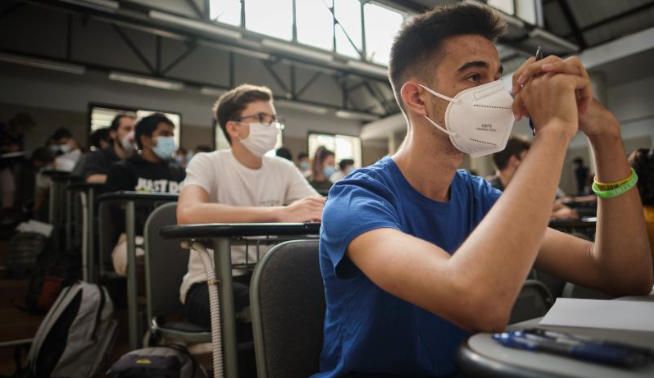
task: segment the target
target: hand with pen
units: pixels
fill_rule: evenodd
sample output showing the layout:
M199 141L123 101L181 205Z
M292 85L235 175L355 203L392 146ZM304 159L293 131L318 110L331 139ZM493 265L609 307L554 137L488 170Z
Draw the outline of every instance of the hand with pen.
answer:
M520 95L524 87L528 85L533 79L544 76L549 77L556 75L563 75L576 77L577 86L575 90L575 94L578 112L579 129L590 137L607 134L614 135L619 135L619 124L616 118L600 103L593 97L591 84L588 73L579 58L575 56L564 59L552 55L540 60L531 57L514 73L512 90L515 96L514 111L518 119L524 116L529 116L524 105L524 102Z

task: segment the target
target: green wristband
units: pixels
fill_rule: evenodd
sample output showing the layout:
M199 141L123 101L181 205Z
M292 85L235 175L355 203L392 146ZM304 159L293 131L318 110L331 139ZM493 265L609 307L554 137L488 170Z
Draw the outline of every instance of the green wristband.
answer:
M603 199L613 198L621 195L633 188L638 183L638 177L634 169L632 167L631 172L631 176L628 181L615 188L608 190L601 190L595 181L592 186L593 192L599 197Z

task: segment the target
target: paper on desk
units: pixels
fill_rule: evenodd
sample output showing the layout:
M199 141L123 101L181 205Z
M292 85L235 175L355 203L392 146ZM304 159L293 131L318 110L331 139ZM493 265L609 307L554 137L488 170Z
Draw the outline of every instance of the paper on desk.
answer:
M544 326L557 326L591 328L626 330L654 332L654 302L648 301L616 300L602 300L557 298L556 302L546 315L539 323Z

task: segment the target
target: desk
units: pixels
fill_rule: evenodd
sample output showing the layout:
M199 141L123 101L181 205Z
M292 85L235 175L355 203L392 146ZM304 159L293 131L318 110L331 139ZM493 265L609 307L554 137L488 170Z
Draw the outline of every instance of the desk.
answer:
M152 204L169 202L177 200L178 194L156 193L150 193L126 191L120 191L104 194L98 197L99 207L110 203L125 204L125 229L127 244L127 287L129 342L130 351L136 349L140 346L139 336L138 311L138 305L137 301L138 297L136 270L136 247L135 243L136 235L136 227L135 223L136 215L136 203L147 203ZM100 272L104 271L102 268L104 261L100 257Z
M235 331L235 318L232 285L231 241L248 237L275 237L266 242L278 242L286 239L278 237L298 237L315 236L319 235L320 223L250 223L248 224L203 224L176 226L167 226L162 228L161 234L164 238L173 239L200 240L210 240L214 253L214 261L216 265L216 277L220 282L220 307L222 336L223 340L226 373L227 377L238 377L237 360L237 343Z
M492 340L490 333L479 333L472 336L459 348L459 364L461 371L472 376L523 377L582 377L605 378L621 378L654 377L654 363L641 369L629 370L575 360L550 354L520 350L505 347ZM542 328L563 332L567 332L605 340L621 342L648 348L654 350L654 332L640 332L617 330L542 326L538 325L541 317L509 326L507 330L516 330L538 326ZM625 297L620 300L637 300L654 302L654 295L643 297Z
M578 232L588 236L592 240L594 239L595 231L597 223L597 217L586 217L581 219L573 220L553 220L549 222L549 227L563 232L569 233Z

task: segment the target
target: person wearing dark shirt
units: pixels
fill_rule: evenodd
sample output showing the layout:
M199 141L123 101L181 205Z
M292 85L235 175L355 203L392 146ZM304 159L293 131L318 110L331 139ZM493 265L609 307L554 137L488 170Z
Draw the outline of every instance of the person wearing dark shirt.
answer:
M105 183L107 179L107 174L112 164L131 156L135 149L134 134L134 129L135 117L127 114L120 114L115 116L109 128L110 129L111 145L107 148L98 149L87 155L84 162L84 166L82 170L82 175L85 179L87 183Z
M152 193L168 193L177 194L185 177L185 170L174 161L174 154L177 149L174 138L174 124L162 114L156 113L140 120L135 127L135 139L140 151L125 160L115 163L111 166L107 175L106 188L107 192L124 191L132 191ZM112 254L114 268L118 274L125 274L127 266L126 251L126 239L122 234L119 238ZM139 211L136 221L137 234L142 235L143 226L148 215ZM118 214L112 218L119 220L123 219L119 209L113 209ZM116 228L124 230L124 225Z
M497 170L495 175L487 178L487 181L495 188L503 192L515 175L519 167L524 160L532 144L527 140L516 136L510 137L504 150L493 154L493 161ZM566 220L580 218L576 211L566 206L561 202L558 193L563 191L559 189L553 205L551 219Z
M332 185L330 178L335 171L335 156L334 152L322 146L320 146L315 152L311 170L312 174L309 180L310 185L322 195L327 195L328 192Z
M582 196L588 194L587 188L589 180L589 167L585 166L583 158L579 157L573 158L574 173L577 189L577 195Z
M174 124L162 114L157 113L139 120L135 128L135 139L140 151L127 159L113 164L108 171L106 186L107 191L134 191L156 193L179 193L179 183L185 178L185 170L174 161L173 156L177 149L174 138Z

